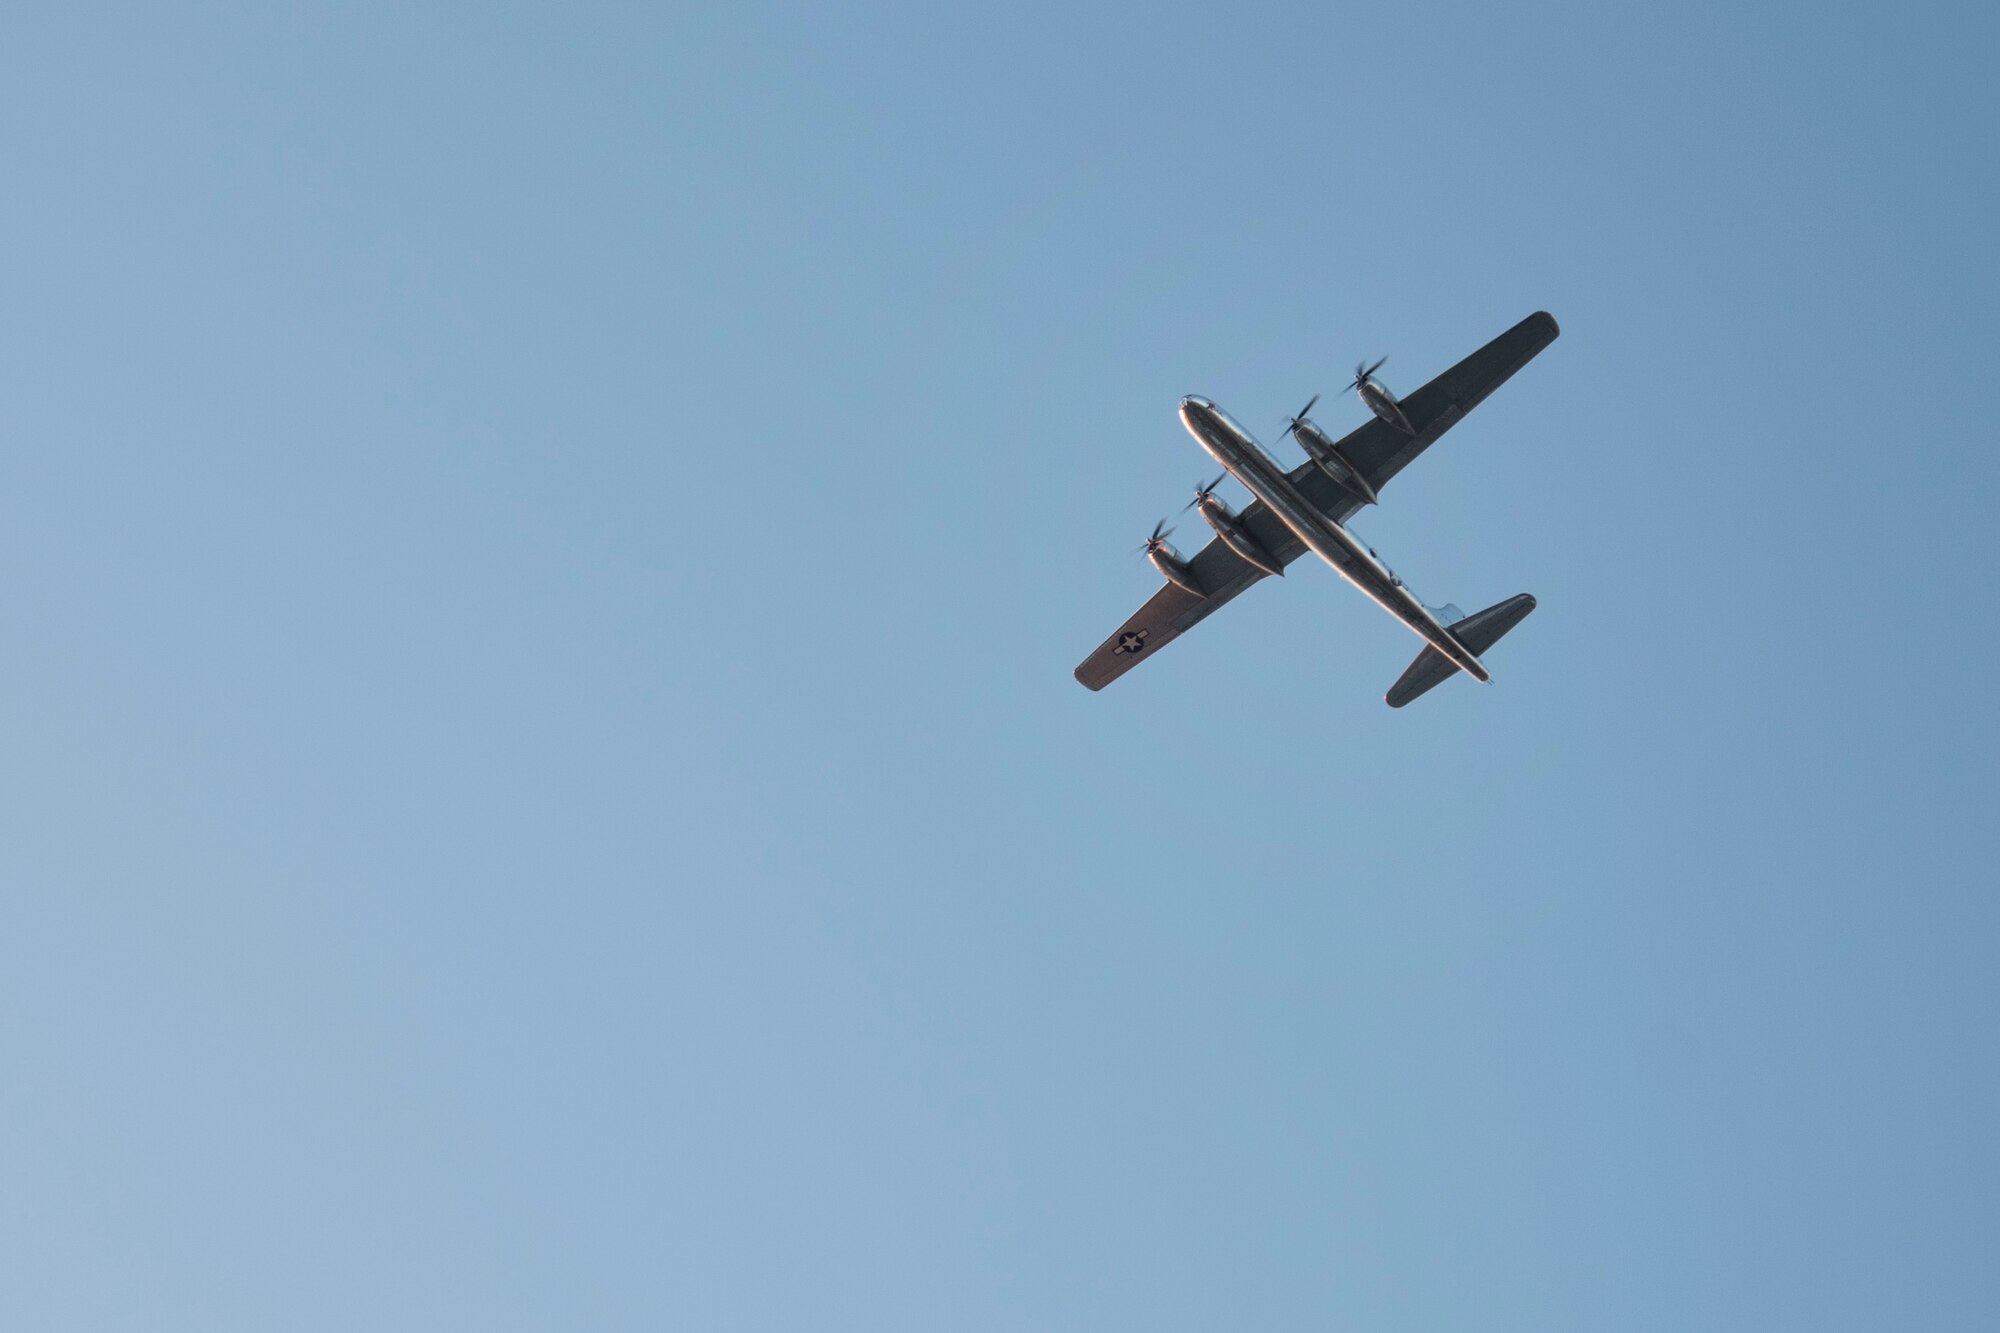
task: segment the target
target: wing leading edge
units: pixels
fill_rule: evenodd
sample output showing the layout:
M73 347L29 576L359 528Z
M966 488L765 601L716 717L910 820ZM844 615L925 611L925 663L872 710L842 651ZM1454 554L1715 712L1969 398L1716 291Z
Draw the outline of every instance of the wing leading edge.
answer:
M1536 312L1399 401L1414 432L1412 436L1375 417L1338 441L1337 448L1365 474L1376 492L1490 394L1559 336L1559 326L1548 312ZM1208 595L1200 596L1167 582L1074 670L1075 679L1093 691L1100 690L1267 574L1238 557L1219 539L1212 539L1190 562ZM1289 473L1304 495L1337 522L1345 522L1359 506L1359 499L1309 460ZM1260 502L1254 502L1238 517L1265 547L1287 567L1306 550L1302 543Z

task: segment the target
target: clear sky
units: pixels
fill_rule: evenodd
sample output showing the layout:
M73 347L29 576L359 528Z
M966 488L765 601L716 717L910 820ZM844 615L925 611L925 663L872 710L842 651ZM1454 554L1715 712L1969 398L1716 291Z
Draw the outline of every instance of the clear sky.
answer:
M1992 6L1697 3L1685 5L25 5L0 22L0 1028L0 1327L28 1330L1708 1330L1989 1330L2000 1324L1994 603L2000 118ZM1454 680L1400 713L1380 701L1419 641L1316 564L1261 586L1099 696L1069 671L1157 585L1136 545L1212 468L1174 417L1180 394L1208 393L1268 440L1313 392L1330 428L1362 420L1342 386L1364 356L1404 392L1537 308L1563 337L1392 485L1356 525L1428 600L1474 608L1529 590L1541 609L1489 655L1494 685Z

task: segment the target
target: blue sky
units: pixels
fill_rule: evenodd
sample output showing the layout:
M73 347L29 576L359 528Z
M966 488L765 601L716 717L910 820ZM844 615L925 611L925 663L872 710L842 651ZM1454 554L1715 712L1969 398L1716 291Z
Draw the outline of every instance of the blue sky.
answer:
M0 1323L20 1328L1379 1329L1989 1329L2000 1314L1993 877L1992 424L1996 115L1991 10L1437 5L1192 7L64 6L0 23L1 270L0 517L0 1053ZM1210 469L1173 410L1201 391L1273 442L1288 413L1378 355L1402 391L1543 307L1565 332L1355 524L1426 598L1474 608L1529 590L1541 609L1489 655L1494 685L1455 681L1398 713L1379 698L1420 645L1327 571L1300 564L1097 696L1068 672L1156 583L1134 548ZM1338 428L1362 411L1336 394L1315 415Z

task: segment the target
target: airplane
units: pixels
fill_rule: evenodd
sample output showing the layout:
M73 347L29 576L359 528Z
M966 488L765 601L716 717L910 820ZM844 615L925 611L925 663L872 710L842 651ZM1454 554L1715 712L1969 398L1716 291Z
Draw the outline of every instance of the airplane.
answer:
M1213 494L1223 477L1199 487L1190 505L1217 534L1192 560L1183 559L1166 540L1171 531L1162 519L1142 549L1167 583L1074 670L1077 681L1098 691L1257 581L1276 574L1309 550L1422 638L1426 645L1384 697L1398 709L1460 671L1484 683L1491 675L1479 656L1535 609L1535 598L1524 592L1467 617L1451 606L1428 608L1345 522L1364 505L1378 504L1380 487L1560 335L1552 315L1536 312L1401 400L1373 377L1387 359L1358 367L1350 388L1371 411L1371 420L1335 441L1309 418L1316 394L1282 432L1299 440L1309 460L1288 472L1267 454L1250 433L1210 399L1192 394L1181 399L1180 420L1206 452L1256 498L1239 513Z

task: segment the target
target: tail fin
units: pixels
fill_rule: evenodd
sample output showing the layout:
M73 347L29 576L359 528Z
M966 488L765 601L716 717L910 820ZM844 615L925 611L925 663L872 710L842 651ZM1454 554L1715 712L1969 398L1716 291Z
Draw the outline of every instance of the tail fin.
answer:
M1483 653L1536 608L1536 600L1524 592L1448 626L1451 632L1476 656ZM1433 647L1427 645L1384 696L1390 707L1402 707L1453 675L1459 669Z

